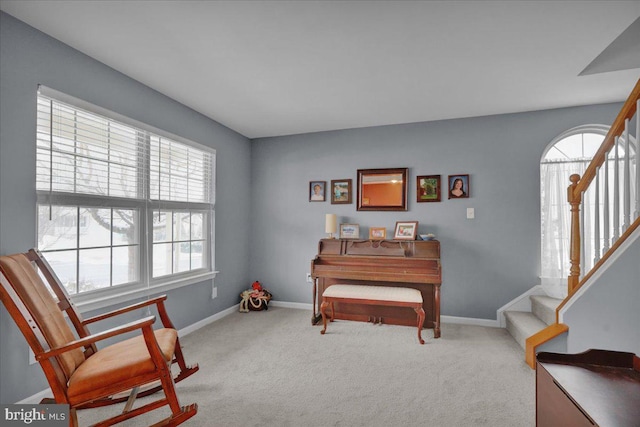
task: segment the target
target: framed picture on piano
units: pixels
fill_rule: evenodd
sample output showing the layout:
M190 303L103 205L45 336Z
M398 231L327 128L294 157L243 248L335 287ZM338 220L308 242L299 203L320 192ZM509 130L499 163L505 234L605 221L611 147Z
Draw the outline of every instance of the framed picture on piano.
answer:
M418 221L397 221L395 227L394 236L394 240L415 240L416 238L418 226Z
M343 239L357 239L360 237L359 234L359 224L340 224L340 238Z

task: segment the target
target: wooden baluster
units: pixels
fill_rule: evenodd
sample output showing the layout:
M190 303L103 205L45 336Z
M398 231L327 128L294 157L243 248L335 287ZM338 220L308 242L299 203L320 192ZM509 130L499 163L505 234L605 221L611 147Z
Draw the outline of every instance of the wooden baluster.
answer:
M610 227L609 220L609 178L608 163L609 163L608 154L605 156L604 167L604 192L603 215L603 241L602 256L606 253L609 248L609 231Z
M569 177L572 184L568 187L568 200L570 204L571 214L571 229L570 252L570 273L568 277L568 291L570 295L575 288L576 288L579 282L580 270L580 247L581 243L580 228L580 206L582 195L582 193L575 194L574 191L581 176L577 174L573 174Z
M629 119L625 119L624 135L625 147L624 170L624 180L623 185L624 197L623 228L622 227L623 232L629 228L630 224L630 192L631 188L630 167L630 152L629 129Z
M616 242L620 235L620 217L619 206L620 208L619 195L620 192L619 187L619 139L617 136L614 141L614 153L615 153L614 157L615 161L614 166L614 191L613 214L613 222L614 220L613 231L612 244Z

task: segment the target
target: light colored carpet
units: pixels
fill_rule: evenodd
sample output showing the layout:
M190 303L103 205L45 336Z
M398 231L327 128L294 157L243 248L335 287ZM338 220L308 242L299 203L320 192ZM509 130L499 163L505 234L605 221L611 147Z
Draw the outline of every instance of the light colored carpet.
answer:
M423 330L426 345L418 345L416 328L337 320L330 324L326 335L320 335L321 326L310 326L310 311L272 307L268 311L232 314L181 339L188 363L199 362L200 371L177 385L182 405L197 401L199 408L198 414L182 425L207 427L292 426L422 426L436 427L481 426L535 426L535 374L524 362L522 350L505 329L449 324L443 324L441 338L434 340L432 330ZM116 413L120 406L79 411L80 425L85 426ZM162 409L121 424L125 426L145 426L169 414Z

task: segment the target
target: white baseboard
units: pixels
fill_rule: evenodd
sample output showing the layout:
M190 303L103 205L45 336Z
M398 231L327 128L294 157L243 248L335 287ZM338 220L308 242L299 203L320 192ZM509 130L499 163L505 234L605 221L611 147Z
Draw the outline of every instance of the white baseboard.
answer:
M16 402L16 404L39 404L40 401L45 398L51 398L53 397L53 393L50 388L47 388L47 389L26 398L20 401Z
M270 301L269 305L276 307L290 308L295 309L300 309L312 311L313 309L313 304L303 303L298 303L281 301L277 301L271 300L273 301Z
M441 315L441 323L462 324L466 325L470 325L490 327L500 327L500 326L497 320L486 319L472 318L461 317L453 316L447 316Z
M179 336L185 336L203 327L208 325L229 315L238 310L239 305L235 305L226 309L211 316L201 320L182 329L178 331Z

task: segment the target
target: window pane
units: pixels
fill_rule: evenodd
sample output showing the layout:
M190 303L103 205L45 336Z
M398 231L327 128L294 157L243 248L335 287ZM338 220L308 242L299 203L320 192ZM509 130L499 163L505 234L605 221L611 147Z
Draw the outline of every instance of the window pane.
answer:
M99 249L87 249L79 251L79 292L83 292L108 287L110 286L110 264L111 260L109 247Z
M203 221L204 213L191 213L191 239L203 239Z
M80 208L80 247L84 248L106 246L110 246L111 218L111 209L87 208Z
M204 241L194 241L191 245L191 270L202 268L205 266L203 262L203 249Z
M152 223L153 223L153 242L161 242L170 241L172 236L172 213L170 212L154 211Z
M173 217L173 237L174 241L185 241L190 239L190 216L189 212L174 212Z
M77 208L73 207L41 205L38 205L38 247L41 251L45 251L55 249L69 249L77 247Z
M137 210L125 209L113 209L113 245L134 244L139 243L139 215Z
M170 274L172 273L172 243L161 243L159 244L153 244L153 277L157 277Z
M43 253L43 254L47 261L51 266L59 280L70 294L76 294L76 282L77 250L72 250L70 251L49 252Z
M116 285L126 283L137 282L139 278L138 272L139 254L139 246L126 246L113 248L113 285Z
M602 135L590 133L583 134L584 146L584 157L592 159L596 153L605 137Z
M182 242L180 243L174 243L175 260L174 273L188 271L190 270L190 256L191 244L188 242Z

